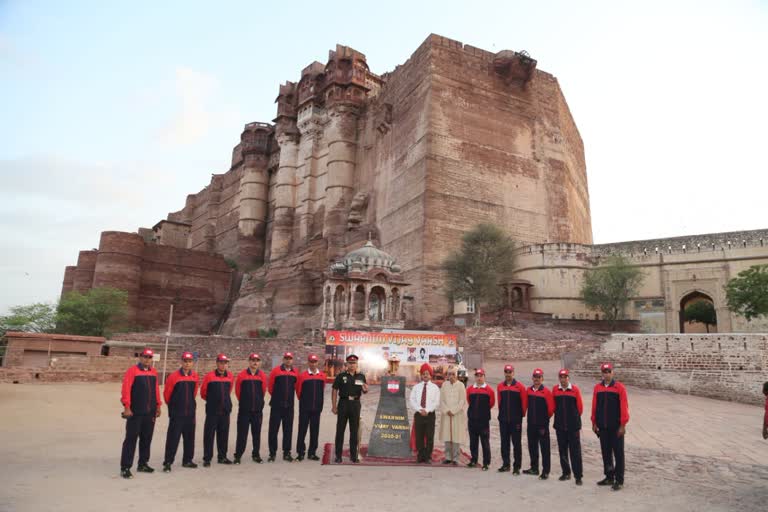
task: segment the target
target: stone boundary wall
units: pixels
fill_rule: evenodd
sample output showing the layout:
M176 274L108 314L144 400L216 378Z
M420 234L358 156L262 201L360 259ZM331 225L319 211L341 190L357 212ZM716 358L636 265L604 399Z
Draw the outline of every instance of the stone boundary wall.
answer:
M562 354L569 352L590 352L598 350L605 338L601 336L584 332L574 332L549 328L527 329L509 329L498 327L482 327L478 328L468 328L464 334L459 336L459 343L466 352L481 352L486 360L491 359L509 361L544 360L559 360Z
M577 362L573 371L577 375L599 379L599 364L604 361L611 361L616 369L617 378L627 384L656 389L665 389L680 393L760 405L766 400L762 394L762 385L768 378L768 334L733 334L721 333L717 334L684 335L666 334L649 335L615 334L603 345L601 350L587 355Z

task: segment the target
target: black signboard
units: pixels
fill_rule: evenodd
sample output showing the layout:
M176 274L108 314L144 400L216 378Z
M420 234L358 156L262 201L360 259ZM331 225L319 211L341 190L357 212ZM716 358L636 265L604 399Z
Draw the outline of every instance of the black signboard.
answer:
M410 447L410 424L405 397L405 377L399 376L382 376L380 398L375 419L372 430L367 455L373 457L412 458L413 454Z

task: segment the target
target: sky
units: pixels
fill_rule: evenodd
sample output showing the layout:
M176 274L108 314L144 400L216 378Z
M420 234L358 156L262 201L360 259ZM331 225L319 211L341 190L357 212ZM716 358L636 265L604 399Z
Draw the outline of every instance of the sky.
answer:
M490 51L525 50L558 79L585 144L594 240L599 243L768 227L766 142L768 111L768 1L517 1L261 2L200 2L0 1L0 315L14 305L58 300L65 265L75 265L78 251L98 247L100 231L146 228L183 207L186 196L208 185L212 173L225 173L245 122L273 120L279 83L298 80L302 68L314 60L324 61L338 42L363 52L372 71L381 74L404 62L432 32Z

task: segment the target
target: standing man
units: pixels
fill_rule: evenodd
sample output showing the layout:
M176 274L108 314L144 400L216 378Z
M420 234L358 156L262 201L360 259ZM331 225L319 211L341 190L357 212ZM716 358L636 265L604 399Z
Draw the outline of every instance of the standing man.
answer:
M576 485L582 486L583 469L580 438L581 428L581 417L583 410L582 396L578 387L570 383L568 369L560 369L559 374L559 384L553 387L553 395L555 403L554 427L556 432L562 474L559 480L564 481L571 479L571 468L573 471Z
M193 463L196 423L196 399L199 382L198 374L192 369L194 362L193 354L189 352L184 352L181 359L182 364L179 370L168 375L164 387L164 396L169 412L169 423L167 432L163 472L170 472L176 455L180 439L183 437L183 446L182 467L189 468L197 468L197 464Z
M260 454L260 442L263 414L264 398L267 388L266 376L260 368L261 364L260 354L250 353L248 367L238 374L235 386L235 393L239 403L237 422L237 430L236 445L234 457L234 464L240 464L246 446L249 428L252 436L252 460L257 463L263 463Z
M121 415L126 421L126 428L121 457L121 477L128 479L133 477L130 469L133 464L137 439L139 444L138 472L151 473L155 470L148 465L151 444L156 417L160 416L162 404L157 371L151 366L154 353L148 348L141 352L138 364L129 368L124 375L122 386L121 399L124 409Z
M539 478L545 481L549 475L551 467L549 420L554 412L554 401L551 391L543 385L543 370L536 368L533 373L533 385L527 390L528 400L528 409L527 414L528 418L527 427L528 446L531 465L530 469L523 471L524 474L538 475L539 448L541 452L542 464L542 471Z
M205 375L201 389L201 396L206 402L206 417L204 425L204 450L203 463L204 467L210 467L213 454L213 447L214 437L216 438L218 459L218 464L232 464L232 461L227 458L229 429L230 425L230 414L232 409L231 394L234 382L234 377L228 369L229 358L224 354L218 354L216 361L216 369Z
M296 394L299 401L299 421L297 443L298 460L303 461L306 452L309 460L316 461L320 459L317 455L320 419L324 401L324 391L326 374L318 369L319 357L311 353L308 358L308 369L299 375L296 390ZM305 440L308 428L310 433L309 450L306 449Z
M491 411L495 403L495 394L489 385L485 381L485 371L481 368L475 370L475 383L466 390L466 398L468 405L468 428L470 443L471 460L466 467L476 467L478 460L478 442L482 443L483 459L482 471L487 471L491 462L490 439L490 427Z
M603 363L601 367L602 381L595 385L593 396L591 419L593 430L599 438L603 460L605 478L597 483L601 486L612 485L612 490L617 491L622 489L624 482L625 459L624 454L624 437L629 417L628 404L626 390L622 383L615 380L611 363Z
M283 435L282 442L283 460L290 462L294 460L291 455L292 433L294 414L294 397L298 377L296 369L292 365L294 358L292 352L285 352L283 356L283 362L280 366L273 368L270 373L269 390L271 396L270 403L270 415L268 431L268 441L269 455L268 462L275 462L278 442L278 432L282 423Z
M510 438L512 442L514 458L513 475L519 475L522 462L522 449L521 444L522 422L527 410L527 392L525 386L514 378L515 374L513 365L509 364L504 366L504 380L497 385L497 395L499 406L498 416L501 439L501 451L503 464L497 471L502 472L510 472Z
M450 366L447 372L448 379L443 384L440 390L440 408L441 414L440 437L445 443L445 451L446 457L443 463L457 465L460 452L460 446L467 441L466 429L467 421L466 409L467 405L466 396L466 387L458 378L456 367Z
M358 356L351 354L346 357L347 369L336 377L332 386L332 413L338 415L337 420L335 440L335 463L341 463L344 438L347 422L350 428L350 460L354 463L359 463L358 452L358 440L361 406L360 402L361 394L368 393L368 387L365 375L357 371Z
M409 401L411 407L414 411L414 422L415 444L417 451L417 462L430 464L434 445L434 437L436 418L435 411L440 404L440 388L432 382L433 370L429 364L425 363L420 367L421 381L412 388Z

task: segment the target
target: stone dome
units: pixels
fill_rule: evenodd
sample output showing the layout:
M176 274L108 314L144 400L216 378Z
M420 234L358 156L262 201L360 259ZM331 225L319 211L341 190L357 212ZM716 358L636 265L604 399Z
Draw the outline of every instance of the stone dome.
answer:
M383 251L375 247L369 239L363 247L354 250L345 255L341 262L348 270L360 270L366 272L373 268L382 268L395 273L399 272L400 268L396 263L395 258Z

